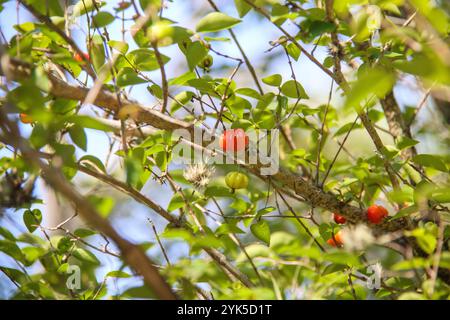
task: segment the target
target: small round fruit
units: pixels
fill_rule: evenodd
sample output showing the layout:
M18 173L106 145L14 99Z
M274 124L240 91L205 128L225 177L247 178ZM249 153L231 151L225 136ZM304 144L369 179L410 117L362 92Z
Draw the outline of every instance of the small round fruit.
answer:
M75 53L74 57L75 61L76 61L80 63L84 62L84 60L82 56L78 53ZM89 54L85 53L83 53L84 58L88 61L90 60L90 58Z
M33 123L33 120L30 115L28 115L24 113L20 113L19 118L20 116L20 121L25 124L28 124Z
M121 10L124 10L131 6L131 3L130 2L122 1L118 4L118 8Z
M248 179L247 175L244 174L239 172L234 171L229 173L225 176L225 181L228 187L234 190L236 189L240 189L247 188L248 184Z
M199 68L200 67L207 70L212 66L213 62L213 58L212 56L208 54L199 64Z
M342 231L340 230L331 238L327 240L327 242L330 246L337 247L342 247L344 243L343 244Z
M382 222L388 215L388 213L387 209L382 206L375 205L371 205L367 210L367 216L368 220L374 224L378 224Z
M249 139L244 130L240 128L236 129L225 130L223 134L221 135L219 143L221 149L226 152L233 151L235 152L245 150L249 143Z
M333 213L333 217L334 221L338 224L345 224L346 222L346 218L336 213Z

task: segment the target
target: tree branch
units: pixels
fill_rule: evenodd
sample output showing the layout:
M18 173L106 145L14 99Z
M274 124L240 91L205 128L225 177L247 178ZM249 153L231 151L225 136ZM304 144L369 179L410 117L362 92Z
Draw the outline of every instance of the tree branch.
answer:
M315 207L320 207L333 212L339 212L351 222L355 223L360 222L368 223L366 216L365 211L361 209L338 200L334 194L326 193L321 189L314 186L300 176L291 173L281 168L279 172L270 177L270 180L285 189L291 189L297 195L303 198L309 203ZM136 102L125 100L122 104L127 116L138 123L144 123L149 124L156 128L171 131L177 129L186 129L193 133L195 127L191 124L165 115L158 111L143 107ZM50 91L53 96L69 99L83 101L89 90L88 89L68 84L48 73L48 76L52 84ZM16 59L10 59L9 62L2 63L0 70L0 74L3 73L15 80L19 80L28 77L31 72L31 66L28 64ZM95 99L94 104L106 110L110 110L114 111L120 107L115 95L101 90ZM368 225L380 232L387 232L402 229L408 224L405 218L401 218L394 221L375 226L370 224ZM267 182L269 178L260 176L260 165L251 165L239 164ZM203 147L183 138L182 141L188 143L192 146L201 150L206 150Z
M7 116L0 110L0 120L10 131L2 133L8 136L10 143L20 150L24 159L31 165L40 169L42 177L52 188L60 193L71 202L73 203L81 217L94 228L107 236L115 242L121 251L123 259L134 269L143 276L145 282L154 292L158 298L170 300L177 299L171 288L158 272L153 263L140 248L120 236L107 220L100 216L91 204L79 193L73 187L63 176L60 171L46 164L41 160L38 153L30 147L27 141L23 139L16 124L8 120Z

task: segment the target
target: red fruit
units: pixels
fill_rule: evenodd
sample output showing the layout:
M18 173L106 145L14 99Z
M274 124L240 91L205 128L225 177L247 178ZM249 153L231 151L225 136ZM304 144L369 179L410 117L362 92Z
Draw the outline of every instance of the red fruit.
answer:
M123 10L128 8L131 4L131 3L124 1L120 2L118 5L119 9L122 9Z
M338 224L345 224L346 220L346 218L336 213L333 213L333 217L335 222Z
M29 124L33 122L32 117L24 113L20 113L19 117L20 117L21 122L25 124Z
M243 129L240 128L236 129L225 130L221 136L219 141L220 147L224 152L233 151L235 152L245 150L249 143L249 138L245 133Z
M387 209L382 206L375 205L371 205L367 210L367 217L369 221L375 224L379 224L380 223L388 216L388 212Z
M340 231L338 231L333 237L327 240L327 242L330 246L337 247L342 247L344 243L343 244L342 232Z
M82 57L79 53L75 53L74 58L76 61L80 63L84 61ZM90 60L90 58L89 54L85 53L83 53L84 58L88 61Z

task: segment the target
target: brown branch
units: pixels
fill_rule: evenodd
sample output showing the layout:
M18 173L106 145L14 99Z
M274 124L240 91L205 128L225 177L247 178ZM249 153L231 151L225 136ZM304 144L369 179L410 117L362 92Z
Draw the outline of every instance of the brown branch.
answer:
M351 222L355 223L360 222L367 222L365 212L361 209L338 200L335 195L328 193L306 181L303 177L296 175L281 168L279 172L269 178L285 190L289 189L315 207L320 207L328 210L332 212L339 212ZM128 112L127 114L130 118L138 123L146 123L151 125L156 128L171 131L177 129L186 129L193 133L194 128L192 124L179 120L163 114L161 112L144 107L135 102L127 100L122 101L123 106ZM50 91L53 96L69 99L83 101L86 95L89 90L81 87L70 85L56 78L49 74L48 76L52 83ZM31 74L30 65L19 60L10 58L9 62L2 63L0 72L15 80L19 80L27 77ZM115 95L101 90L95 99L94 104L106 110L110 110L114 111L120 107ZM394 221L376 226L370 225L380 232L387 232L402 229L407 225L406 220L402 218ZM268 182L268 178L260 176L260 165L250 165L240 164L254 174ZM182 139L182 141L189 144L193 147L201 150L205 150L202 145L197 145L186 139Z
M390 164L389 160L384 156L384 149L385 151L384 145L381 139L376 130L372 124L367 114L363 109L359 113L359 117L361 121L372 140L376 148L383 160L383 163L392 185L394 189L399 190L400 186L394 170Z
M334 66L334 73L336 77L336 82L341 85L341 84L345 87L344 91L348 90L349 88L342 72L341 63L341 57L344 51L342 46L338 38L338 35L336 31L331 31L331 39L333 47L331 51L333 56ZM329 22L334 24L337 29L337 24L335 20L334 11L333 4L334 6L334 0L326 0L325 6L327 19Z
M341 70L340 58L338 54L335 55L334 64L335 62L334 73L326 68L313 56L296 41L295 38L280 26L276 24L274 24L283 34L307 56L309 60L315 64L327 74L340 86L344 93L348 93L350 91L350 87ZM383 155L384 146L378 134L367 115L364 111L360 111L359 115L365 128L375 145L379 153ZM385 167L394 189L399 189L399 184L394 170L387 159L383 157ZM271 21L270 15L263 9L257 6L249 0L243 0L248 4L270 21ZM328 19L334 23L332 8L333 1L327 0L328 14ZM337 43L339 42L336 36Z
M21 151L24 159L31 165L40 169L43 178L52 188L60 193L71 202L73 203L81 217L94 228L107 236L116 243L122 254L123 259L134 269L143 276L145 283L153 290L157 297L170 300L177 299L171 288L158 272L153 263L140 248L120 236L107 220L100 216L92 205L77 191L73 187L64 177L60 171L46 164L39 158L39 154L29 146L28 141L22 138L19 129L16 124L8 120L7 116L0 110L0 119L4 126L8 128L9 132L2 133L8 136L11 144Z
M162 88L163 96L163 102L161 108L161 113L165 113L167 109L168 99L169 94L168 83L163 60L156 41L152 43L152 47L155 53L155 56L160 69L161 75Z
M228 31L231 37L235 43L242 56L253 79L257 87L259 92L262 96L263 90L260 83L259 82L258 77L254 68L248 57L237 39L236 35L235 34L232 29L229 29ZM207 0L208 2L211 6L216 12L220 12L219 8L217 6L214 2L213 0Z
M410 128L405 122L403 118L402 113L398 104L394 96L393 91L390 91L384 99L380 99L380 103L383 109L389 127L389 131L392 136L396 140L400 137L405 136L408 138L412 138ZM413 147L402 150L402 156L405 160L411 158L417 154L415 147Z
M86 64L85 70L91 77L95 79L96 77L95 73L92 68L89 60L84 53L75 42L72 38L71 38L61 29L52 22L50 18L42 14L33 7L22 0L17 1L23 6L34 16L40 21L46 25L64 39L70 46L83 60Z
M178 220L163 208L130 186L110 176L100 172L92 170L83 166L78 166L78 169L84 173L89 175L132 197L135 200L149 207L157 213L175 226L183 227L190 232L192 232L191 228L183 222ZM222 266L245 285L251 288L253 285L242 272L229 263L224 255L215 249L204 248L204 251L221 266Z
M345 82L340 81L331 71L326 68L312 55L290 34L283 28L277 24L273 25L278 28L293 44L299 48L301 52L307 56L309 60L318 66L321 70L327 74L339 84L345 85ZM264 9L259 7L249 0L243 0L250 6L270 21L272 21L271 17Z

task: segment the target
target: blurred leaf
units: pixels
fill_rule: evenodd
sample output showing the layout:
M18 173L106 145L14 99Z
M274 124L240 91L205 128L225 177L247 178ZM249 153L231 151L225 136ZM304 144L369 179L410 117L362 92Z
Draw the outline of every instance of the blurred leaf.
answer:
M94 27L94 26L98 28L104 27L109 24L113 22L114 22L115 19L113 15L108 12L103 11L99 11L93 18L93 23L92 27Z
M234 0L235 6L240 18L242 18L250 11L251 7L250 5L245 2L245 0Z
M358 110L362 107L363 100L369 99L374 96L382 98L391 90L395 81L395 78L393 74L385 70L377 68L370 68L372 69L365 70L358 75L358 79L353 83L351 90L347 96L345 105L348 107L352 107Z
M87 137L83 127L79 125L74 125L70 127L69 128L69 133L70 137L75 144L83 150L86 151L87 149Z
M91 236L96 234L97 232L93 230L84 228L79 228L74 231L74 235L78 237L83 238Z
M281 92L288 97L293 98L300 99L300 98L304 99L308 99L309 97L300 83L294 80L289 80L283 84L281 88Z
M144 79L138 76L138 75L133 69L126 67L120 70L117 76L117 85L121 87L123 87L131 85L135 85L145 83L148 81Z
M123 271L118 270L116 271L111 271L107 273L105 277L120 278L128 278L132 276Z
M192 43L188 46L186 53L186 57L188 62L189 69L192 71L207 55L208 51L206 48L201 42L197 41Z
M37 209L32 209L34 210L27 210L25 211L23 216L23 220L27 228L30 232L34 232L41 223L42 221L42 215L41 211Z
M281 85L282 80L282 76L279 74L273 74L273 75L263 78L262 79L263 82L268 85L277 87Z
M82 261L85 262L90 263L88 264L100 265L100 261L98 259L93 253L82 248L76 248L72 253L73 256Z
M255 223L250 226L251 231L255 237L264 242L268 245L270 245L270 239L271 235L270 228L267 222L263 220L258 221L260 222Z
M147 287L149 286L142 286L140 287L133 287L126 290L122 295L126 297L137 299L153 299L157 298L153 292Z
M92 155L85 155L78 160L78 163L85 166L92 168L91 169L103 171L101 172L106 173L106 169L103 164L101 160L96 157Z
M419 154L421 155L414 156L412 159L413 162L420 165L427 167L430 167L440 171L447 172L448 170L446 165L443 160L439 157L435 155L427 154Z
M222 13L218 12L212 12L207 15L201 19L198 23L196 27L196 32L214 32L222 30L231 28L237 24L241 22L241 20L234 18Z

